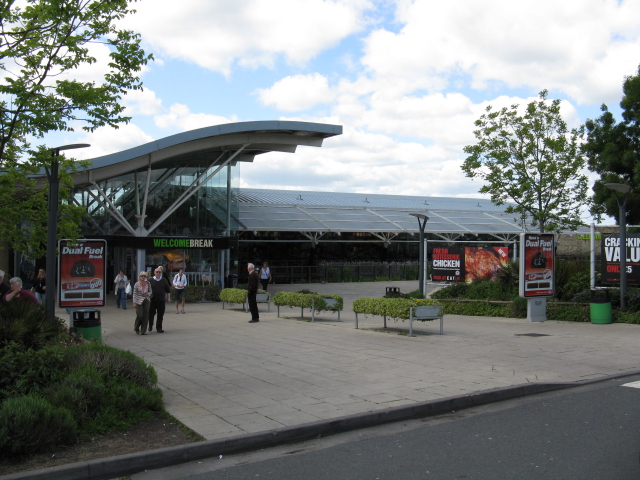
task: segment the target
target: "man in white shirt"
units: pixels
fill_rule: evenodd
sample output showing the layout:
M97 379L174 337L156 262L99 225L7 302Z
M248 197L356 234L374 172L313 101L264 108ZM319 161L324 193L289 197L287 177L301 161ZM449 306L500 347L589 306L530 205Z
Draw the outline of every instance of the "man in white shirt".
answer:
M184 270L182 267L176 275L173 280L173 284L175 291L175 296L176 314L180 313L178 310L180 300L182 304L182 313L185 314L185 288L187 285L187 278L184 274Z

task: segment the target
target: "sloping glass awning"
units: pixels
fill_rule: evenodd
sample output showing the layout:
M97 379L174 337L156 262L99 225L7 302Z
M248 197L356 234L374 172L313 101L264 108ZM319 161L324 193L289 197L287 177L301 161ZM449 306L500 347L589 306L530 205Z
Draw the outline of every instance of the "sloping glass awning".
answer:
M501 239L527 231L538 231L528 224L524 224L511 214L506 214L504 205L498 206L485 199L344 193L329 192L292 191L241 188L238 193L239 215L239 230L250 232L314 232L318 233L365 232L379 234L419 233L419 225L412 213L420 213L429 217L425 232L446 238L456 237L467 234L476 235L487 234Z

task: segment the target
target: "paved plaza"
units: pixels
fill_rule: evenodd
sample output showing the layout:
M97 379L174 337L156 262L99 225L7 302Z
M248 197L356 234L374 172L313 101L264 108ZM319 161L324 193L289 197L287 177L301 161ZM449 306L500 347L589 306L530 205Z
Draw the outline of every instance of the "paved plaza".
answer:
M351 309L353 300L362 297L381 297L387 286L399 287L403 293L417 289L417 282L270 285L270 292L307 290L343 295L345 305L339 321L336 312L321 312L312 324L309 310L300 318L301 308L280 307L280 317L275 306L260 305L260 323L249 324L250 315L241 306L218 303L187 304L187 314L175 314L175 304L167 304L163 334L136 335L133 330L135 312L130 301L128 310L115 309L115 297L109 297L109 305L102 309L103 340L110 345L135 353L155 367L168 411L183 423L209 440L286 427L527 383L576 382L639 370L640 326L623 324L600 325L551 321L532 323L519 319L446 315L444 322L444 335L439 335L439 321L414 324L414 337L408 337L408 322L388 322L388 331L383 331L383 317L359 315L359 329L355 329L355 315Z

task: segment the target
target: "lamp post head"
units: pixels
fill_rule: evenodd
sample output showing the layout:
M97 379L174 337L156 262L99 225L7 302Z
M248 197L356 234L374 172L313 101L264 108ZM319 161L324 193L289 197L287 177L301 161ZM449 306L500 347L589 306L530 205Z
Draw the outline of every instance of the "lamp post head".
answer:
M605 183L604 186L609 189L619 193L626 194L630 193L633 189L632 187L626 184L618 183Z
M60 151L90 147L91 145L89 144L82 143L78 144L70 144L52 148L51 150L53 154L58 155Z
M429 220L429 218L427 215L419 213L410 213L410 215L415 217L419 219L417 220L425 220L425 222Z

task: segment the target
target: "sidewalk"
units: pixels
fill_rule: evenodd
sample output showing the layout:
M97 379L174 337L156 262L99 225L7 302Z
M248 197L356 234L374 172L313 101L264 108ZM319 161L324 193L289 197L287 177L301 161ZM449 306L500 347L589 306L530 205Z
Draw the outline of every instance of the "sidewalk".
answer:
M268 314L266 305L260 305L260 323L249 324L250 315L238 305L222 307L221 303L187 304L187 314L176 315L174 303L167 306L163 334L136 335L133 331L134 310L119 311L112 305L104 308L102 313L103 341L139 355L156 368L168 411L186 425L208 439L216 439L404 405L502 387L539 382L575 382L639 369L637 348L640 328L634 325L555 322L531 323L521 319L445 316L443 336L438 335L438 322L414 323L415 338L406 336L408 322L388 322L390 332L375 331L383 326L383 318L359 315L360 329L356 330L352 303L355 298L384 295L386 286L398 286L403 293L416 289L417 281L270 286L270 292L307 289L321 293L335 293L343 295L345 306L339 323L335 313L323 312L310 324L310 311L305 312L305 321L300 321L300 308L281 307L279 319L275 305Z
M49 472L45 478L107 478L172 465L223 453L264 448L272 443L298 439L315 432L315 436L378 424L409 414L412 418L544 391L569 384L638 372L638 345L640 326L624 324L601 325L552 321L533 323L518 319L446 315L443 335L439 335L439 322L414 322L414 337L407 337L408 323L388 321L388 330L383 332L383 318L359 315L359 329L355 329L355 315L351 308L354 298L384 296L386 286L399 287L401 292L415 291L418 282L382 282L269 286L269 292L310 290L315 292L341 294L345 301L340 323L335 312L321 312L313 323L307 309L302 322L299 308L280 308L280 318L275 306L260 305L260 323L252 324L240 305L222 307L222 303L187 304L186 314L175 314L175 304L167 304L163 334L136 335L133 330L135 311L115 309L115 297L102 311L103 342L141 356L156 369L168 412L209 441L58 468L56 477Z

